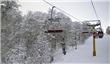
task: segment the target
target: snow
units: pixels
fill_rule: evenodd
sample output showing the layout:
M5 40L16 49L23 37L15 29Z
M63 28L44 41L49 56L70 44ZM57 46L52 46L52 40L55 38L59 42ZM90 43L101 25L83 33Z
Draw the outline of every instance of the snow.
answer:
M62 54L62 50L61 49L56 52L55 54L55 58L53 63L51 64L109 64L110 63L109 60L110 55L109 57L110 49L109 51L110 47L109 45L110 45L109 41L110 35L106 35L106 33L103 38L104 39L96 39L96 56L92 56L92 37L88 38L85 43L86 44L80 45L79 45L77 50L73 49L75 48L69 47L68 46L67 54L65 55Z

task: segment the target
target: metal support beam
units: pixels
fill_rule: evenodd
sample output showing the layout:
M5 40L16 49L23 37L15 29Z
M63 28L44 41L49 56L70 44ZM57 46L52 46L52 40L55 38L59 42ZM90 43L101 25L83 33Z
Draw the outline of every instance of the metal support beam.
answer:
M96 56L96 48L95 37L95 33L93 33L93 56Z

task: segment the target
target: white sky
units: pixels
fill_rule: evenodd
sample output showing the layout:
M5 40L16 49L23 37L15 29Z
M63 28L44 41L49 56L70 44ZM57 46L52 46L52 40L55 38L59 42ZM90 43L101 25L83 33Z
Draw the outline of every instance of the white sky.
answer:
M90 2L90 0L45 0L47 1L59 8L62 9L70 14L75 17L81 20L81 21L88 20L95 20L96 18L95 13L94 15L94 11ZM29 11L31 11L36 12L34 11L48 12L49 8L50 8L52 7L44 2L42 1L44 0L19 0L19 4L21 5L20 10L21 10L23 14L25 14ZM110 3L109 5L110 1L108 0L93 0L95 8L96 8L97 13L101 20L102 24L102 26L104 30L105 32L105 30L108 25L110 26L110 22L109 18L110 16L109 17L110 12L109 14L110 7ZM76 19L72 18L69 16L73 21L76 21Z

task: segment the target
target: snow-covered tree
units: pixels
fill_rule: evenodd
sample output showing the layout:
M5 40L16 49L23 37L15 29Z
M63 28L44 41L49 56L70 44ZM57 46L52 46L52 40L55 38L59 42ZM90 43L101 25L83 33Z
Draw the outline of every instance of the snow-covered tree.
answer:
M17 34L20 29L21 24L20 24L22 21L22 16L20 15L20 11L18 9L19 5L15 2L17 1L11 0L4 0L0 2L5 5L1 5L1 43L2 41L1 46L1 50L2 62L5 63L11 64L14 63L13 59L16 57L13 55L19 55L14 53L17 53L15 52L19 50L17 49L19 48L16 49L15 44L16 43L20 43L16 40L19 39L15 37L17 37ZM17 50L16 51L12 51L15 50ZM14 57L14 58L10 58L13 57Z
M72 24L70 31L70 35L68 36L70 36L68 45L69 44L71 46L75 46L79 43L80 43L81 38L81 34L82 30L81 29L82 25L78 22L74 22L70 23Z
M83 22L82 27L82 32L89 32L87 33L83 33L81 34L82 38L82 42L81 40L82 44L83 44L87 38L88 38L92 35L91 31L92 33L93 28L87 25L87 22Z
M110 34L110 27L109 25L106 29L106 33L109 34Z
M24 30L23 34L25 41L26 39L26 44L25 42L26 46L27 50L26 48L27 62L27 64L36 64L49 63L50 62L49 57L50 59L50 55L49 52L50 54L49 49L49 43L47 38L44 32L45 32L44 29L44 23L45 19L47 16L47 14L45 13L40 12L36 12L32 13L34 12L29 12L25 17L24 15L24 19L22 24L23 26L22 25L22 30Z

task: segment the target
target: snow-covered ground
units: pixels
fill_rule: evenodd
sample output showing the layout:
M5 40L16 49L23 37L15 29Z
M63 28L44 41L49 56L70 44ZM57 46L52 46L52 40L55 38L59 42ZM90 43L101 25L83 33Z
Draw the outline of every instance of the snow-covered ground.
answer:
M68 54L64 55L62 54L62 50L61 49L57 51L55 55L55 59L53 63L51 64L110 64L109 60L110 54L109 56L110 52L110 41L109 43L110 36L105 34L103 38L104 39L96 39L96 55L94 58L92 55L92 37L90 37L90 38L86 40L85 44L83 45L78 46L78 48L76 51L74 48L70 47L68 48L67 53Z

